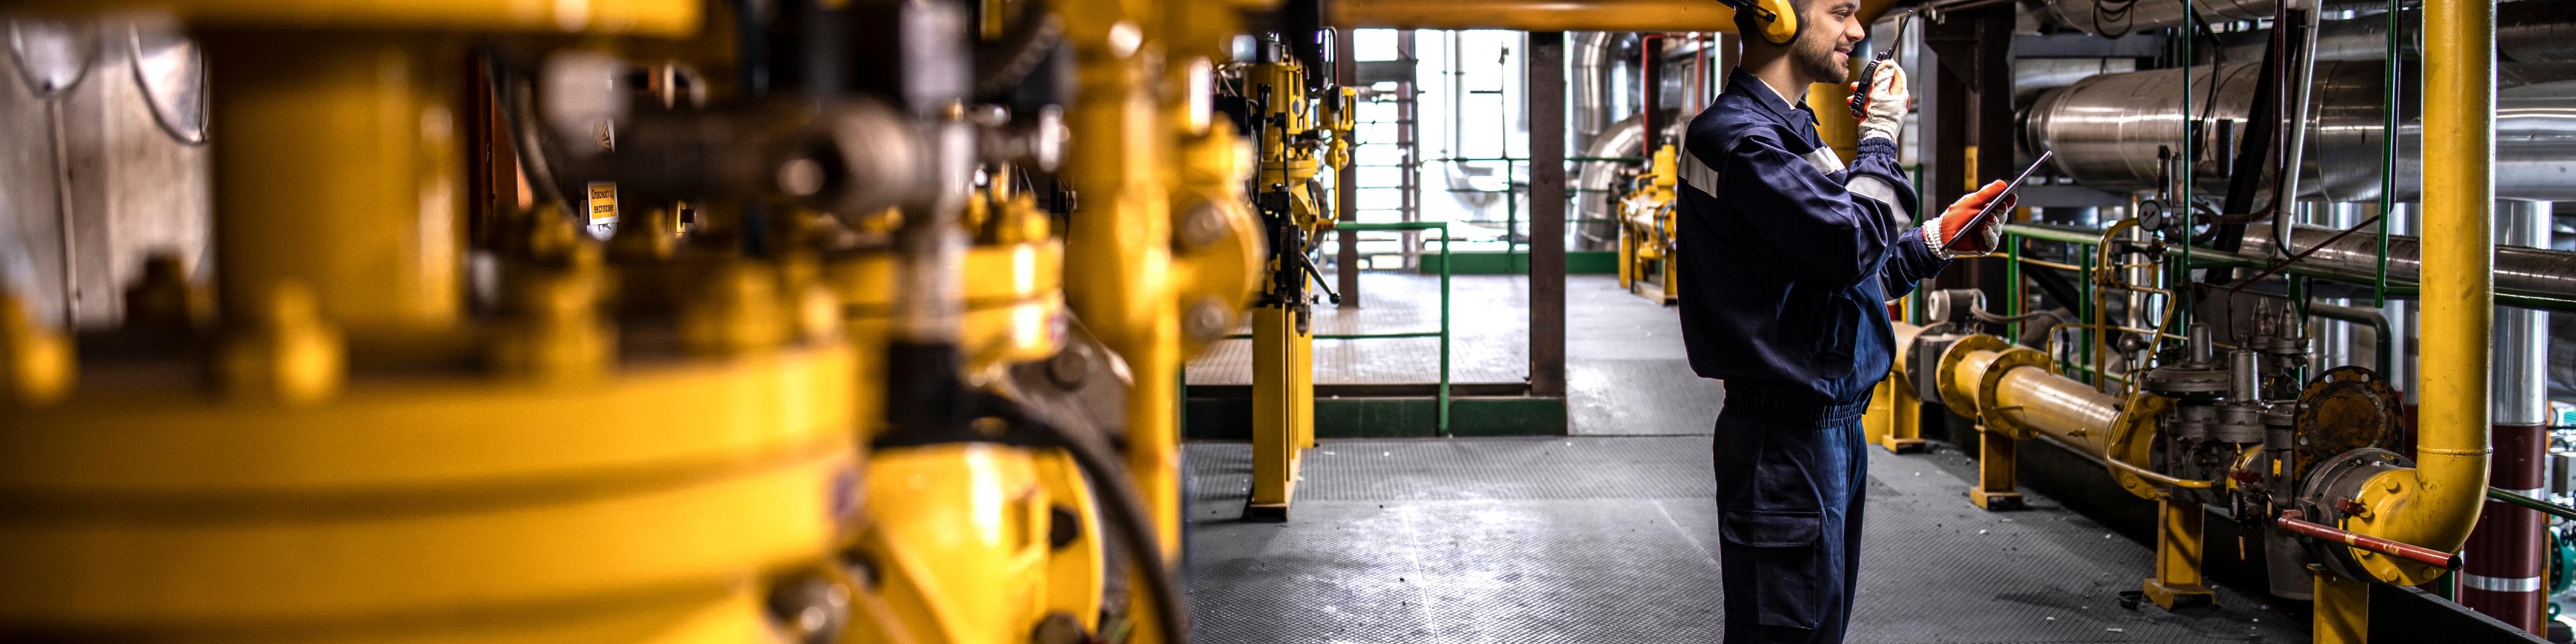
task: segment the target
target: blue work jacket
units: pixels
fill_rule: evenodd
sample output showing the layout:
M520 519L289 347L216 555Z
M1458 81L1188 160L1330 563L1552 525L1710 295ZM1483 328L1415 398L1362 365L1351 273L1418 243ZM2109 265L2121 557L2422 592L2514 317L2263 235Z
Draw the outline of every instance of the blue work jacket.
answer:
M1857 409L1892 364L1893 335L1885 303L1906 294L1947 264L1926 243L1914 219L1916 194L1897 162L1895 143L1882 137L1863 140L1850 167L1818 138L1814 115L1803 102L1793 105L1752 75L1737 70L1715 102L1688 124L1679 158L1678 249L1679 311L1689 360L1697 375L1727 381L1729 407L1752 405Z

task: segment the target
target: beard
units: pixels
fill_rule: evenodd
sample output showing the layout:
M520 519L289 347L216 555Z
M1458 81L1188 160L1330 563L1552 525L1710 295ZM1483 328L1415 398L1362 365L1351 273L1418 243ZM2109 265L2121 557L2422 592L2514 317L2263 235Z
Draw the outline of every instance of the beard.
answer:
M1836 43L1819 30L1811 30L1796 43L1792 51L1792 62L1795 69L1805 80L1814 83L1845 83L1851 73L1844 65L1835 62Z

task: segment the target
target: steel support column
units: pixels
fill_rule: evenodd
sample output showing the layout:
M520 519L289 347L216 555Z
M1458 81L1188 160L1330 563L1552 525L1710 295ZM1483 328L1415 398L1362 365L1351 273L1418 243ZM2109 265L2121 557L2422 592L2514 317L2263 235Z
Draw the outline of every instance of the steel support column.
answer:
M2014 77L2008 46L1981 45L1975 49L1975 78L1973 108L1975 153L1972 174L1961 188L1964 192L1989 180L2009 178L2018 172L2017 149L2018 115L2012 105ZM1973 285L1993 298L1994 305L2005 310L2019 310L2019 303L2005 303L2001 296L2011 292L2006 275L2010 265L1999 261L1960 262ZM2013 38L2015 15L2011 10L1989 11L1974 23L1978 43L2010 43ZM1949 199L1921 206L1927 210L1948 205Z
M1567 201L1564 32L1532 32L1528 37L1526 97L1530 137L1530 223L1528 276L1530 385L1533 397L1561 397L1565 396L1566 248Z
M1919 201L1927 209L1941 207L1963 196L1973 169L1962 154L1969 147L1970 81L1975 48L1974 34L1967 20L1939 23L1925 22L1923 44L1915 53L1922 79L1916 84L1923 95L1920 101L1918 156L1922 169L1915 181ZM1972 286L1961 270L1946 270L1935 278L1934 288L1960 288Z

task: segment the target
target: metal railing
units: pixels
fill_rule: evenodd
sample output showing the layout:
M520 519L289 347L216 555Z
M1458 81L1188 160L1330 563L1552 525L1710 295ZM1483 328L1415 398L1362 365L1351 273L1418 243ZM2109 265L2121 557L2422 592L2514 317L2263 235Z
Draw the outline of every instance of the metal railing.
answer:
M1344 340L1439 337L1439 379L1436 390L1437 420L1437 435L1444 437L1450 436L1451 368L1452 337L1451 320L1451 276L1453 268L1450 252L1449 222L1440 221L1392 222L1345 222L1336 222L1331 231L1344 234L1375 231L1406 231L1441 230L1439 325L1437 332L1409 332L1330 334L1315 334L1312 339ZM1340 270L1356 270L1356 267L1344 267Z

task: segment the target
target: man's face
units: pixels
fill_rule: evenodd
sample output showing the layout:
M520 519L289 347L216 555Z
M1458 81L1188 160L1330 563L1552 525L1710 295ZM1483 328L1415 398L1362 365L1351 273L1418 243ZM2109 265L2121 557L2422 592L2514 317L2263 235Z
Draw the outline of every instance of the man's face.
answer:
M1792 60L1797 71L1805 81L1813 83L1845 83L1850 73L1849 59L1855 46L1867 36L1865 25L1855 17L1859 7L1859 0L1809 0L1802 3L1800 19L1804 27L1792 45Z

